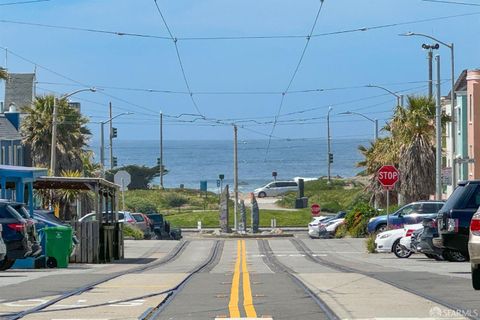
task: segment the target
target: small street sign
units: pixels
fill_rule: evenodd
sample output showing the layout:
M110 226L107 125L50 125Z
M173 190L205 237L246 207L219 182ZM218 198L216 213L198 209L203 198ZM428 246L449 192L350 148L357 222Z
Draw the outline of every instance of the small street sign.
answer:
M316 215L320 214L321 209L319 204L312 204L311 208L311 212L312 216L318 216Z
M380 183L385 187L389 187L391 188L398 182L399 178L399 172L396 167L395 167L391 165L385 165L380 168L378 172L377 178Z

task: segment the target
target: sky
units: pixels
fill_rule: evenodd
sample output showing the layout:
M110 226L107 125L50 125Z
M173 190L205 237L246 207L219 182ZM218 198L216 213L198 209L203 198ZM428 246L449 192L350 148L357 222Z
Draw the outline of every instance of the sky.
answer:
M31 72L37 68L37 94L55 93L62 94L92 86L102 89L94 93L79 93L70 100L82 102L82 112L91 119L92 140L99 140L99 122L108 120L108 103L112 102L114 115L124 112L133 112L113 120L120 140L159 139L159 112L164 113L164 140L232 139L232 123L239 125L239 139L246 139L322 138L326 136L326 117L329 106L333 139L373 138L373 123L361 117L339 114L348 111L360 112L384 125L396 104L395 97L379 89L364 87L369 84L382 85L400 94L425 94L427 90L427 67L426 52L420 46L433 41L418 37L400 37L400 33L410 31L429 34L445 42L454 42L456 50L456 76L464 69L480 68L479 54L480 6L453 5L415 0L325 0L312 34L318 34L390 24L394 26L363 31L311 37L300 64L299 62L320 5L320 0L242 0L194 0L158 1L158 5L176 42L189 90L185 83L174 42L164 24L153 0L54 0L18 5L1 5L14 1L0 0L0 66L6 66L10 72ZM148 35L157 37L135 37L7 23L13 21ZM442 95L449 94L450 51L442 46L435 54L441 54ZM185 39L192 38L243 36L272 36L293 35L302 37L243 39L239 40ZM413 23L408 22L471 13L463 16ZM175 92L151 92L147 90L169 91Z

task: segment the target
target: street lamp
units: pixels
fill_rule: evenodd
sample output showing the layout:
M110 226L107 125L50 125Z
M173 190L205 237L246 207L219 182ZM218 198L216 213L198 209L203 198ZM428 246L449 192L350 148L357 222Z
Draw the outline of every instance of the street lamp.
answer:
M327 115L327 151L328 157L327 155L328 173L328 179L327 183L330 184L331 182L331 164L333 161L333 155L331 152L331 144L330 125L330 112L334 109L331 107L330 106Z
M104 125L110 122L114 119L123 115L130 115L134 113L132 112L123 112L102 122L100 122L101 128L100 127L101 141L100 152L100 156L102 171L102 176L104 173L104 164L105 160L104 147Z
M338 114L347 115L356 115L360 116L373 123L374 123L374 139L377 140L378 138L378 119L373 119L361 113L349 111L345 111L347 112L342 112Z
M456 150L456 130L455 99L455 94L454 90L455 84L455 79L454 44L453 42L449 44L445 42L441 41L434 37L426 34L421 33L409 32L404 33L399 36L417 36L427 38L433 40L450 49L451 59L451 90L450 94L451 108L451 130L452 143L451 141L452 149L451 155L452 177L452 187L455 187L457 181L455 152Z
M384 87L376 85L368 84L370 85L366 85L366 87L373 88L378 88L383 90L389 93L397 98L397 105L402 106L403 106L404 101L404 97L403 95L399 95L396 93Z
M56 159L57 125L57 99L55 96L54 99L53 111L52 124L52 133L51 154L50 169L51 173L55 176L56 172L55 173L56 163ZM93 87L91 88L80 89L70 93L60 96L59 100L67 99L69 97L74 95L78 93L87 91L96 92L96 88Z

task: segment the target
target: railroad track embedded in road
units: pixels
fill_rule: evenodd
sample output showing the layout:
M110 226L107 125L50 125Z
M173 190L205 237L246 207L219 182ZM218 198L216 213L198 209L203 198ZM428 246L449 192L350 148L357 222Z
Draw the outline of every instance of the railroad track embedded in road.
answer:
M129 270L114 273L94 282L73 290L66 292L59 296L33 308L16 313L4 315L1 317L8 317L8 320L15 320L20 319L28 315L42 312L47 308L55 304L72 296L81 294L91 289L96 286L119 277L128 274L141 272L152 269L173 261L178 258L188 245L189 245L190 241L180 241L178 245L163 258ZM103 303L105 304L100 304L75 308L68 308L68 310L97 307L98 306L107 305L110 303ZM154 296L156 295L165 294L166 292L161 293L155 293L144 297ZM131 300L140 299L137 296L136 298L128 299L119 302L127 302Z
M147 310L144 314L139 317L140 320L144 320L157 319L161 313L175 297L192 278L196 274L203 272L208 272L218 264L220 257L224 244L224 240L217 240L214 245L209 255L205 261L190 272L188 276L177 285L163 293L168 293L167 297L155 308Z
M402 285L385 278L378 274L372 272L368 272L358 269L342 265L318 256L314 255L313 251L302 241L296 238L290 239L290 240L297 250L309 260L313 262L330 268L338 271L350 273L357 273L374 279L392 286L396 288L410 293L443 306L452 310L462 310L464 307L459 307L445 301L416 290ZM474 320L479 320L480 318L469 314L463 316Z
M338 320L340 319L331 309L326 303L298 278L293 274L295 274L294 270L293 270L281 262L274 256L271 248L267 240L259 239L258 244L260 253L262 256L263 260L272 271L277 272L281 272L287 274L291 278L294 283L305 291L307 295L311 297L314 301L325 314L328 319L333 320Z

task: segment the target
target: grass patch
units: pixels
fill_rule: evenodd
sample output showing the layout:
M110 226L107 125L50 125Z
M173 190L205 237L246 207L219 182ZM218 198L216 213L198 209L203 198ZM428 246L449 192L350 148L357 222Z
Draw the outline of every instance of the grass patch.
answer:
M365 197L364 186L354 180L332 180L332 182L329 186L326 179L320 179L318 180L305 182L305 194L309 199L309 204L317 203L320 204L322 211L334 213L343 210L348 210L356 203ZM297 195L296 193L291 193L286 195L283 199L277 202L278 205L285 208L293 208L294 206Z
M296 211L261 210L260 211L260 227L270 227L271 223L271 219L275 218L277 222L277 227L306 227L311 220L311 214L309 208ZM219 215L218 210L214 211L203 211L195 212L195 211L176 213L173 212L165 216L170 223L171 221L172 226L184 228L197 228L197 221L202 221L202 228L219 228ZM233 210L229 210L229 224L233 227L234 218L233 217ZM250 217L251 213L247 207L247 226L251 226L251 221Z
M375 240L376 236L377 235L373 234L369 236L365 239L365 242L366 248L369 253L375 253Z

